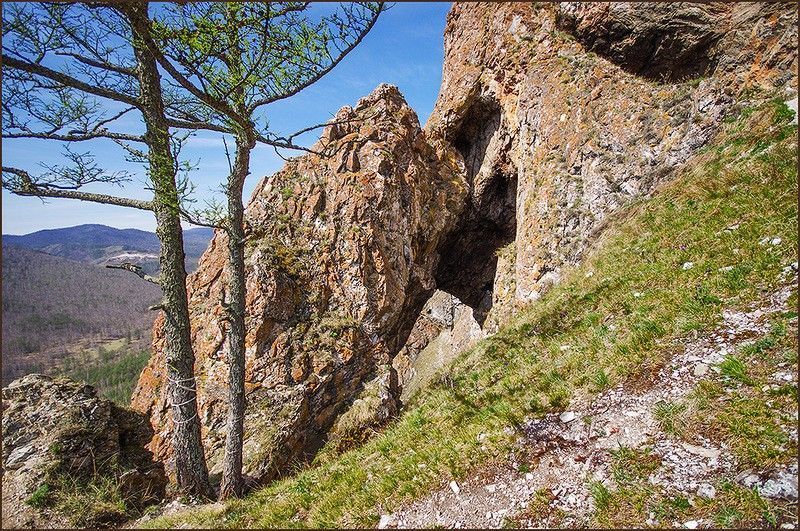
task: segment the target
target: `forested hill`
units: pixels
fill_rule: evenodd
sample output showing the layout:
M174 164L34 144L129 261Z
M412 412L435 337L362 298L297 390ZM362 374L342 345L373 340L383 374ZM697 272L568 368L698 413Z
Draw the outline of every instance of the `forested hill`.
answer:
M97 264L119 261L126 261L140 264L149 272L157 271L160 243L155 233L134 229L120 229L98 224L87 224L71 227L43 230L24 235L3 235L3 244L35 250L52 255L79 261ZM192 271L196 268L199 257L205 250L213 234L213 230L208 228L193 228L184 231L184 240L187 268Z
M148 343L149 331L154 315L147 308L159 300L159 288L125 271L109 269L100 265L88 264L8 245L4 242L2 253L2 374L4 383L29 372L45 372L68 354L70 345L80 340L125 337L142 339L144 344Z

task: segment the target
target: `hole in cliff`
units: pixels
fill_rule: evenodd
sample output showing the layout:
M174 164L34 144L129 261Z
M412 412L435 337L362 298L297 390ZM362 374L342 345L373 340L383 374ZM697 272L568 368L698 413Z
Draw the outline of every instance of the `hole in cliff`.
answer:
M469 184L472 185L475 177L480 170L486 157L487 151L492 139L496 134L500 126L501 118L501 108L496 100L485 98L478 100L473 104L465 115L453 139L453 145L460 153L464 160Z
M493 288L497 265L496 250L514 241L516 230L516 177L500 172L495 172L487 183L480 203L472 207L453 233L446 240L440 252L441 259L436 272L437 288L453 295L473 309L473 315L481 327L492 305Z
M507 150L502 137L500 105L493 99L480 99L470 108L455 135L453 144L463 156L472 193L459 223L440 248L440 262L435 275L438 289L451 294L470 307L477 322L482 326L492 305L493 289L497 265L496 251L514 240L516 232L516 201L517 179L514 169L506 162Z

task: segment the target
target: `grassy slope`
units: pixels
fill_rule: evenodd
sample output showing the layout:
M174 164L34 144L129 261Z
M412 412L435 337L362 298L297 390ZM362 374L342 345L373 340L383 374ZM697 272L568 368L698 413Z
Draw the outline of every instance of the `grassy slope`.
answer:
M100 395L124 407L130 407L132 394L142 370L149 360L150 354L147 344L140 341L132 344L123 338L104 343L96 348L81 351L65 358L61 365L53 368L52 373L63 375L77 381L83 381L95 387Z
M797 223L796 126L786 125L791 115L783 104L772 104L745 113L722 134L718 143L650 201L640 201L617 217L588 258L555 288L495 335L464 354L385 431L362 447L338 456L327 447L310 466L241 500L196 509L150 522L154 526L251 527L374 526L382 513L440 486L444 477L463 477L473 466L505 457L512 441L507 429L528 417L563 409L615 383L644 384L666 354L659 345L692 332L710 329L720 320L722 308L742 307L776 288L782 268L797 258ZM616 525L618 513L635 521L648 507L649 500L632 500L607 497L597 516L597 525ZM737 492L719 496L720 507L703 509L727 514L717 520L733 526L767 505L762 500L729 508L724 500L753 497L753 491ZM742 437L724 411L709 417L717 436L734 442ZM773 463L796 459L796 446L774 447ZM758 244L765 236L782 238L778 246ZM762 404L761 412L771 421L772 409ZM635 510L618 511L614 508L632 505ZM748 437L762 437L759 430ZM736 223L739 229L724 231Z

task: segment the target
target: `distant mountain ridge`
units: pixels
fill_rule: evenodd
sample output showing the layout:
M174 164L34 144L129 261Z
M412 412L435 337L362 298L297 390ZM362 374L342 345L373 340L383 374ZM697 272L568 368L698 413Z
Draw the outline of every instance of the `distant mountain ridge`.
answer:
M132 228L119 229L99 224L87 224L70 227L42 230L23 235L2 235L2 244L29 249L64 258L101 265L107 263L127 261L139 264L150 273L157 271L160 243L155 233ZM213 228L193 228L184 230L184 244L187 268L191 270L195 270L199 258L205 250L213 234Z

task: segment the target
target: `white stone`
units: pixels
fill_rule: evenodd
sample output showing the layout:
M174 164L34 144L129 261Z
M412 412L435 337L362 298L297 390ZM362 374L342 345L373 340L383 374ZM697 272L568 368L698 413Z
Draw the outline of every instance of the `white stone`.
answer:
M634 298L641 298L643 295L643 293L637 291L632 293Z
M794 116L791 122L796 125L798 124L798 98L796 97L785 101L785 104L794 112Z
M457 495L460 493L460 488L456 481L451 481L449 484L450 487L453 492Z
M385 529L391 526L396 526L396 521L393 515L382 515L378 524L378 529Z
M782 239L778 237L777 237L775 238L774 238L770 241L771 245L776 246L781 244L782 243Z
M689 452L696 455L712 459L715 459L719 457L721 452L719 450L697 446L687 443L682 443L683 448Z
M708 366L702 363L699 363L694 366L693 374L697 377L700 377L706 374L708 370Z
M798 500L798 480L797 476L789 473L788 471L782 470L770 478L762 485L758 487L759 494L766 497L773 498L781 498L793 501Z
M576 415L574 412L568 411L560 414L559 417L560 421L564 423L568 423L576 419Z
M484 487L486 491L490 493L494 493L496 491L497 487L495 484L489 484Z
M715 498L716 494L716 489L712 485L708 484L701 484L697 489L697 494L704 498L711 499Z
M695 529L699 526L699 522L695 520L691 520L689 521L688 521L683 524L685 528L690 529Z
M750 488L756 485L760 482L760 479L758 475L754 474L749 474L742 480L742 484L746 487Z
M684 270L688 270L694 267L694 266L693 262L685 262L684 264L683 262L682 269Z
M533 474L529 472L525 474L525 479L528 481L532 481L534 478Z
M29 457L35 453L35 448L32 444L27 446L19 446L9 453L4 464L5 468L13 469L20 468L26 461Z

